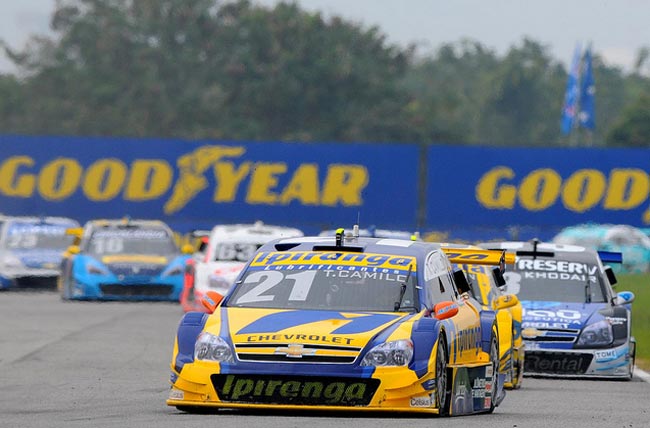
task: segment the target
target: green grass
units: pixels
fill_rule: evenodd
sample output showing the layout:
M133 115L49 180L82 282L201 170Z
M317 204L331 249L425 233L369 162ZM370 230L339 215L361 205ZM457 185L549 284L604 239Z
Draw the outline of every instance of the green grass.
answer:
M618 282L615 287L615 291L632 291L635 295L635 299L632 305L632 332L637 341L636 360L636 365L644 370L650 370L650 275L646 274L627 274L629 275L617 274Z

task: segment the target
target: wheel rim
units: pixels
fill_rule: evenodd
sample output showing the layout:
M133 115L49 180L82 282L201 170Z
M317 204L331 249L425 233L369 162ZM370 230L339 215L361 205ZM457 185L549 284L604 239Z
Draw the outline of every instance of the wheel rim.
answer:
M439 342L436 363L436 384L437 390L436 392L438 404L439 409L443 410L441 409L446 405L445 401L447 385L446 364L446 357L443 344Z
M493 370L493 374L491 383L492 385L492 401L494 406L494 401L496 397L496 393L498 375L499 361L498 349L497 346L496 339L493 338L491 344L490 352Z

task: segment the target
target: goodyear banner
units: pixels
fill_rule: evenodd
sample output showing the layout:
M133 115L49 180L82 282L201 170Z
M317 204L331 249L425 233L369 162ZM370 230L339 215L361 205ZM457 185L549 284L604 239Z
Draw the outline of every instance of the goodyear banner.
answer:
M414 145L327 144L228 142L189 142L176 140L38 137L1 136L0 141L0 212L13 215L58 215L72 217L82 221L94 218L118 218L127 215L133 218L160 218L182 233L195 228L208 228L218 223L263 221L267 223L297 226L312 234L323 228L350 227L360 218L362 224L394 228L403 227L414 228L417 208L418 150Z
M638 226L650 225L650 151L641 149L603 149L569 148L564 149L461 147L434 146L429 148L428 157L427 223L438 230L475 229L498 230L503 231L517 229L544 239L551 233L564 226L587 222L604 223L623 223Z

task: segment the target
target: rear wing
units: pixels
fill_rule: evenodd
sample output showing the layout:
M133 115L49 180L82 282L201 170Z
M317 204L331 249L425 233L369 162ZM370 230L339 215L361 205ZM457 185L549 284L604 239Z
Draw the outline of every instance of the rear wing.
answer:
M623 260L622 253L619 252L601 251L599 249L598 254L602 262L602 263L606 264L611 263L615 263L622 264Z
M499 266L503 272L506 264L515 264L515 254L507 252L504 250L490 250L480 249L458 248L443 248L442 249L451 263L458 264L473 264L490 265Z

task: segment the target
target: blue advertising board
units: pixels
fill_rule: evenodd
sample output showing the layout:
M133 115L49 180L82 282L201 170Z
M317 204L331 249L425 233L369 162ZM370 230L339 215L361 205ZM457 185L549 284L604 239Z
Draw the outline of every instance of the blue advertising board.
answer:
M621 223L640 227L650 225L650 151L641 149L559 148L510 148L431 146L428 152L427 226L433 229L448 231L459 230L475 238L478 229L508 231L512 235L514 230L547 239L561 227L581 223ZM455 201L442 207L437 201Z
M0 136L0 212L12 215L55 215L71 217L83 222L95 218L156 218L165 221L181 233L197 228L208 228L220 223L246 223L261 220L267 223L296 226L310 233L334 227L350 227L360 218L362 225L403 226L413 229L416 225L418 148L414 145L365 144L199 141L65 137Z

